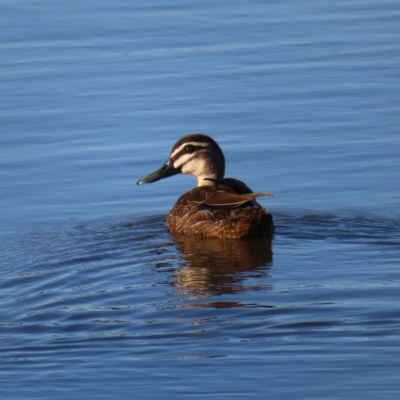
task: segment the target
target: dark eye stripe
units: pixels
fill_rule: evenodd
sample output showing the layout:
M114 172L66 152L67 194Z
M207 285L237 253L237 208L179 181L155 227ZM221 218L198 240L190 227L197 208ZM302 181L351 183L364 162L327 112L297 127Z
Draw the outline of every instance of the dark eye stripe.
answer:
M206 150L204 147L200 146L199 146L190 145L186 146L178 153L171 159L174 164L182 155L187 154L193 154L197 152L201 152L202 150ZM187 147L191 147L191 149L189 149L193 151L187 151Z

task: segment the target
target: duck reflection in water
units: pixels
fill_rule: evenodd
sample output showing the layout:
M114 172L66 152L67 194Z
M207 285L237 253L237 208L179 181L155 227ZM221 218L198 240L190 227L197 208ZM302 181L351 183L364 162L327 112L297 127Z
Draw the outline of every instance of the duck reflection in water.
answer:
M255 290L269 286L273 287L262 279L267 277L272 260L271 237L244 240L238 241L196 237L179 235L174 237L179 251L183 253L185 261L183 268L176 271L175 282L177 293L186 295L191 294L191 298L200 298L242 292L248 290ZM236 304L221 302L212 306L231 307ZM249 278L256 278L255 283L251 284L247 282ZM192 306L205 306L197 304Z

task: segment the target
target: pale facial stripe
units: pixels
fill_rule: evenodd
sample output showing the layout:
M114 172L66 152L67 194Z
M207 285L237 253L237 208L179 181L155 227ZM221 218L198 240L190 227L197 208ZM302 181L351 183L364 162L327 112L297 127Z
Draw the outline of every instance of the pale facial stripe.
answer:
M205 142L185 142L176 149L171 153L170 158L171 159L186 147L186 146L191 145L197 147L201 147L206 148L204 147L209 147L209 144Z
M184 154L179 157L174 163L174 168L180 169L178 168L180 168L194 157L196 153L187 153L189 154Z
M203 148L202 150L198 150L193 153L189 153L183 154L178 158L174 161L174 168L181 168L190 161L194 158L198 156L200 151L201 152L204 151ZM199 161L195 159L195 163Z

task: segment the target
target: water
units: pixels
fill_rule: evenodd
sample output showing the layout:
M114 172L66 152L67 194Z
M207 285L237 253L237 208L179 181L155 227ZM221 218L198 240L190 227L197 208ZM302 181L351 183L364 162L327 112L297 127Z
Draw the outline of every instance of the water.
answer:
M282 2L202 2L196 5L185 2L59 2L5 1L0 6L1 31L0 218L0 397L9 399L86 398L233 398L398 399L400 391L400 316L398 304L400 273L400 190L399 81L400 47L398 39L400 8L396 1ZM204 132L218 141L227 157L227 175L242 179L254 190L275 193L274 199L259 199L273 213L277 230L272 240L225 241L172 237L164 229L165 216L179 195L195 185L192 177L177 176L150 185L136 186L136 180L162 165L177 138L192 132Z

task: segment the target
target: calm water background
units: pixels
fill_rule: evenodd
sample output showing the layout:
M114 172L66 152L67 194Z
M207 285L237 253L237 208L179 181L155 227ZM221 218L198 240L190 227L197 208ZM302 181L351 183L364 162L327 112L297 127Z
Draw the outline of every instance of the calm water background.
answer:
M245 2L123 1L4 1L0 3L1 100L0 117L0 266L0 397L9 399L90 398L265 398L399 399L400 393L400 133L400 3L394 0ZM139 188L136 180L162 165L177 138L192 132L203 132L218 140L227 157L227 175L242 179L255 190L273 192L276 198L261 200L274 215L277 231L272 241L262 240L242 242L202 241L171 237L164 228L164 218L178 196L194 186L194 178L179 176Z

